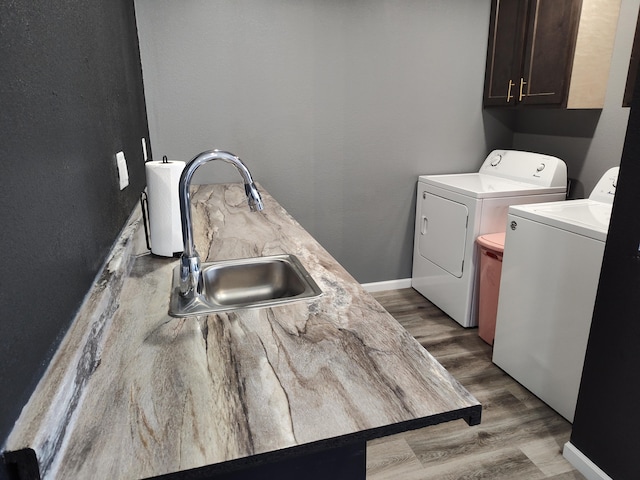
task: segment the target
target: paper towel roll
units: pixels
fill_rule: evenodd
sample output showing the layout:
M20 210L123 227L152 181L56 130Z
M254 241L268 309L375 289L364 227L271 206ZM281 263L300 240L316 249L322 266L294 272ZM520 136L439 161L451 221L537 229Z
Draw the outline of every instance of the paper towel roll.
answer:
M172 161L164 163L159 161L150 161L145 164L146 173L151 251L157 255L171 257L174 253L183 251L183 246L181 226L181 217L179 205L178 187L181 174L186 162Z

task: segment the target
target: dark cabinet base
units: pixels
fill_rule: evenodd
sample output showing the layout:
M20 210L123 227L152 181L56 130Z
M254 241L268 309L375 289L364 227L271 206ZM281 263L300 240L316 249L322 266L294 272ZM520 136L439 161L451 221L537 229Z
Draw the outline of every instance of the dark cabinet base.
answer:
M365 480L366 474L366 441L342 446L325 450L277 459L270 453L264 462L260 462L260 456L255 457L251 464L244 466L240 463L232 462L236 468L231 471L212 472L207 468L185 471L174 474L155 477L155 479L170 480L267 480L275 479L282 480L297 480L301 479L310 480Z

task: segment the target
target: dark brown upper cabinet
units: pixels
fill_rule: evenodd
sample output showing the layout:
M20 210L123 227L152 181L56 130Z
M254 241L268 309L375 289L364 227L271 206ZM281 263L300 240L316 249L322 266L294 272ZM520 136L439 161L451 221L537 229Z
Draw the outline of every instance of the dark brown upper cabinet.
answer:
M625 107L630 107L633 96L636 79L638 73L638 69L640 65L640 11L639 13L637 21L630 62L627 77L627 83L626 83L622 106Z
M620 5L620 0L493 0L491 13L484 93L484 107L510 107L536 105L569 108L603 108Z

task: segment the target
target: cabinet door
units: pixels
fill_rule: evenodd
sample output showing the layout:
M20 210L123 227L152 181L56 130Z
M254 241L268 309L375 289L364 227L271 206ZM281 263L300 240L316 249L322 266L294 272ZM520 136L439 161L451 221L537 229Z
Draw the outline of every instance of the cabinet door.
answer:
M520 84L516 95L523 104L562 105L566 100L571 70L581 4L581 0L530 0L528 22L522 78L522 92L524 96L520 97Z
M494 0L492 4L486 69L485 76L484 106L502 106L515 105L517 98L521 74L527 21L528 0Z

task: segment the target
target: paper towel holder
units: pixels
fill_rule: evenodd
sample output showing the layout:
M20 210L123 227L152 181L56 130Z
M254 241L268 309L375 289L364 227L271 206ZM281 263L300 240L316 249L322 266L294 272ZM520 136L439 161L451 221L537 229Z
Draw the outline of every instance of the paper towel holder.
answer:
M176 170L180 174L186 162L168 160L167 155L162 155L162 161L155 161L148 159L145 163L145 169L148 183L141 193L140 198L146 245L151 254L166 257L178 258L181 254L183 249L181 232L177 228L178 236L174 232L174 227L179 227L180 219L177 190L178 184L178 177L174 178ZM175 196L175 206L170 201L168 206L170 211L166 211L166 203ZM174 219L168 223L163 223L163 218L168 216ZM175 190L171 187L175 181Z
M147 193L144 189L140 195L140 202L142 213L142 218L145 234L145 239L147 248L150 252L151 248L150 241L150 236L148 214L148 198Z
M140 202L142 214L142 219L145 235L145 239L147 250L151 251L150 234L149 216L148 209L148 197L147 193L144 189L140 195ZM178 258L182 252L174 252L173 258Z
M151 252L150 233L149 217L148 204L148 197L146 189L141 192L140 197L140 202L142 214L143 224L144 229L145 233L145 238L147 249ZM162 163L169 163L167 155L163 155L162 159ZM180 252L174 253L174 257L179 256ZM153 161L150 157L146 162Z
M140 195L140 202L142 214L143 225L145 233L145 239L147 250L151 251L150 236L149 214L148 209L148 196L146 190L143 190ZM166 155L163 155L162 159L162 163L168 163L168 159ZM150 162L153 160L149 157L145 162Z

